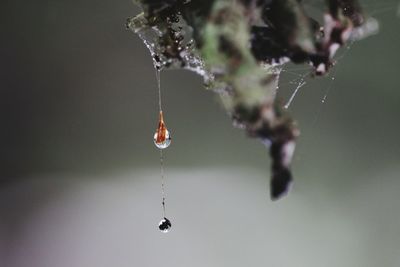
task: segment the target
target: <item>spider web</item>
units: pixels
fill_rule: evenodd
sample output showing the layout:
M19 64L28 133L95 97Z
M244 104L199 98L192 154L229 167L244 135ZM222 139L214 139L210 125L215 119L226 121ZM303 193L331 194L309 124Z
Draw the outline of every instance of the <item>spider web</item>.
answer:
M391 14L400 17L400 2L397 0L381 2L371 0L363 2L362 5L365 10L367 15L369 16L364 26L358 29L353 32L353 37L350 42L344 47L340 49L334 59L333 66L329 73L324 77L329 79L328 85L323 88L324 92L322 96L312 124L314 126L317 124L324 105L327 101L329 95L334 88L336 76L339 64L351 49L355 41L378 33L379 27L378 20L374 18L375 16L379 18L380 17L387 14ZM289 109L303 89L312 78L312 72L308 66L301 66L290 64L288 64L281 67L280 71L281 75L279 85L279 90L291 91L289 97L285 98L284 105L284 109ZM308 13L314 14L317 19L322 20L321 15L318 19L318 14L320 15L324 13L325 7L323 1L319 0L309 0L304 3Z

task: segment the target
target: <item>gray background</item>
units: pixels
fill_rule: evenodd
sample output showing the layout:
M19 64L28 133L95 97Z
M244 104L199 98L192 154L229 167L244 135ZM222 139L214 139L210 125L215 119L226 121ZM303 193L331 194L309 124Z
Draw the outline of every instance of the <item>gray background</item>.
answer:
M161 218L158 152L151 141L157 121L157 100L155 75L148 51L138 37L124 28L125 19L138 13L139 9L129 1L66 1L58 0L18 1L2 0L0 13L0 267L8 267L197 266L349 267L362 266L400 267L400 186L399 103L400 19L396 16L398 1L363 1L366 10L381 22L380 34L353 44L340 60L331 77L311 79L300 90L290 108L302 131L293 163L295 183L289 196L277 202L269 201L269 160L267 150L258 141L247 138L242 130L234 129L214 94L203 89L201 78L186 71L162 72L163 102L166 122L172 133L173 142L166 152L167 213L173 224L170 234L159 233L156 226ZM292 83L306 66L288 66L297 74L283 73L280 97L285 102L297 85ZM311 11L321 10L323 1L305 1ZM320 102L328 89L329 94L324 104Z

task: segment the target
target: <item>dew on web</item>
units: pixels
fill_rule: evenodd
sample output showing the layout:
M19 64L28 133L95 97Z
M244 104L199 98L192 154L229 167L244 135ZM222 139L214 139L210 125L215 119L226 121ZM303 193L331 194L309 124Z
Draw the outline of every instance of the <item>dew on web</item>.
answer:
M290 95L288 99L284 105L284 108L287 109L293 104L296 98L301 90L307 83L307 78L312 76L312 71L308 65L301 66L290 64L288 64L280 67L280 72L281 74L279 84L279 90L291 91ZM336 78L337 70L339 64L351 49L356 39L363 37L363 35L366 32L356 34L347 45L340 49L334 59L333 65L331 71L327 73L325 79L328 79L328 84L323 90L323 94L320 100L319 108L318 109L314 120L313 125L318 121L323 106L327 101L329 95L334 87L334 85Z
M292 92L284 106L285 109L288 109L294 100L300 90L306 83L306 79L311 73L310 67L306 66L305 67L293 66L290 64L281 67L280 72L282 75L279 80L279 90L289 90Z
M330 81L328 86L321 100L321 103L324 104L326 102L328 95L329 94L331 89L332 89L335 78L336 73L336 69L335 68L332 72L332 77L330 77Z
M353 30L350 38L350 42L344 47L341 55L337 55L333 63L333 67L331 71L328 75L329 79L329 83L325 90L321 100L320 106L317 112L314 120L312 124L314 127L318 121L324 104L326 103L329 95L334 86L334 82L336 78L336 75L339 62L344 58L352 47L354 42L365 38L378 33L379 29L379 24L378 20L370 16L363 25ZM367 4L363 4L364 8L369 10L368 14L372 16L382 13L391 12L392 13L397 4L397 16L400 16L400 2L396 1L388 2L385 3L381 2L375 2Z
M302 75L299 75L299 77L289 83L294 84L296 84L296 86L292 94L287 102L284 106L285 110L286 108L287 110L295 98L300 89L306 84L305 78L312 72L309 72ZM289 71L288 73L290 73Z
M133 18L128 19L126 24L127 28L138 34L148 49L151 55L155 69L160 71L165 68L172 69L186 69L194 72L202 76L205 84L206 85L210 84L214 79L213 74L206 70L204 62L198 53L194 44L193 35L193 29L186 24L183 18L179 15L175 20L171 22L170 31L176 43L179 43L175 51L176 55L172 56L165 53L165 47L163 46L162 33L156 26L150 27L145 27L146 21L143 14L141 14Z
M347 45L346 45L344 50L341 55L338 55L335 59L334 63L333 64L333 68L329 75L328 76L330 79L328 87L327 87L323 96L321 100L321 103L324 104L327 100L327 98L334 84L334 82L336 78L337 66L340 61L344 58L351 49L352 45L354 44L354 40L353 40Z
M320 118L321 114L323 110L323 107L326 103L329 95L331 91L334 87L334 85L338 68L338 64L347 54L351 49L353 44L354 44L354 41L352 41L344 47L343 48L343 52L339 55L335 57L335 61L333 62L333 66L331 72L327 75L328 80L329 78L328 85L325 89L319 105L314 117L311 128L314 128L317 124Z

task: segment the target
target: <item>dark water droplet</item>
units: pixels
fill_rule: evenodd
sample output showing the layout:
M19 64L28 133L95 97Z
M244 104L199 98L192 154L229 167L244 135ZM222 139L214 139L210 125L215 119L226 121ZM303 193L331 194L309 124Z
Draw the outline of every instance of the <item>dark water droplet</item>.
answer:
M164 233L168 233L170 231L171 227L172 226L170 221L166 218L165 217L160 221L159 226L159 230Z

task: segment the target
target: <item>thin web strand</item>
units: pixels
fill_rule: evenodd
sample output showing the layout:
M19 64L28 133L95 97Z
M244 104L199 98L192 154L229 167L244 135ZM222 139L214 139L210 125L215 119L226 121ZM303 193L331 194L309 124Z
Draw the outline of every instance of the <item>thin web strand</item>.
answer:
M164 157L162 149L158 149L160 150L160 168L161 184L162 204L163 216L165 219L166 215L166 206L165 201L166 203L165 183L165 178L164 161ZM160 70L156 70L157 87L158 91L158 103L159 111L162 112L162 102L161 87L160 74L161 76Z
M163 152L161 148L160 150L160 167L161 181L161 185L162 203L163 215L164 219L166 216L165 199L166 201L165 186L165 176L164 165L164 161Z

